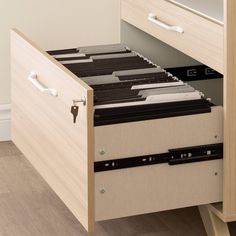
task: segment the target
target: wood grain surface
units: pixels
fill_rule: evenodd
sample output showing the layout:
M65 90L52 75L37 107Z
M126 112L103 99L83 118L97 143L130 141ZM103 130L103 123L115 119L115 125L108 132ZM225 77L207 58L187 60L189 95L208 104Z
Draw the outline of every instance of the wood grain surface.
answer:
M121 15L122 19L142 30L168 44L186 54L220 72L223 73L223 26L208 19L185 9L165 0L122 0ZM183 34L169 31L158 26L148 20L149 13L154 13L160 21L172 26L181 26L184 30Z
M223 211L224 219L227 221L232 221L236 220L236 104L236 79L235 81L236 73L236 53L235 49L236 35L235 27L236 17L236 2L233 0L226 0L225 3L225 57L224 64L225 68L224 75L224 188Z
M89 236L84 228L36 170L11 142L0 142L0 212L0 235L5 236ZM99 222L95 224L95 229L94 236L191 236L206 236L206 234L198 212L197 208L187 208L177 210L124 218L120 219ZM8 150L3 156L2 150ZM231 228L236 229L235 225Z
M88 235L84 228L50 187L29 162L11 142L0 142L0 219L0 235L7 236L84 236ZM124 218L113 220L103 221L95 224L95 229L94 236L191 236L206 236L205 231L200 216L196 207L190 207L188 208L180 209ZM236 235L236 223L229 223L229 227L231 235Z
M92 231L94 223L94 187L93 156L94 141L93 132L93 90L65 68L55 60L23 36L20 32L13 30L11 33L11 61L12 89L11 93L12 97L12 140L19 148L48 183L89 232ZM56 89L59 96L55 97L40 92L26 79L32 70L38 74L38 80L46 86ZM81 98L81 96L85 96L87 101L86 106L79 104L79 111L76 124L73 123L73 118L71 112L72 100Z
M125 123L95 127L95 160L100 161L121 158L138 156L168 152L169 149L202 145L206 144L223 143L223 108L220 106L215 106L210 113L206 113L191 115L165 118ZM102 156L101 153L102 149L104 152Z

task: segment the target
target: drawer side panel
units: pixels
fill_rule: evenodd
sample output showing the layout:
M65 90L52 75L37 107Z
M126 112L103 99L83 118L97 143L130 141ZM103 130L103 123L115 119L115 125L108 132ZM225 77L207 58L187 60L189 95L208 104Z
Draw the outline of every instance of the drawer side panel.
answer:
M113 171L101 172L95 174L95 206L96 204L95 217L96 221L104 220L141 214L168 210L185 207L201 205L222 201L222 184L223 180L222 171L222 160L209 161L173 166L166 164L159 164L151 166L139 167Z
M209 113L157 119L119 124L95 127L95 161L111 160L120 158L140 156L154 154L166 153L169 149L195 146L208 144L221 143L223 142L223 114L222 107L218 106L212 107L212 111Z
M86 85L48 55L23 36L20 32L13 30L11 33L11 47L12 101L12 140L24 154L31 163L67 206L88 231L92 231L94 223L94 188L93 155L94 140L93 133L93 90ZM56 97L40 92L27 78L32 70L37 74L37 78L44 86L56 89L58 93ZM85 95L87 102L86 106L79 104L79 111L76 124L73 123L73 118L70 112L73 99L78 99Z

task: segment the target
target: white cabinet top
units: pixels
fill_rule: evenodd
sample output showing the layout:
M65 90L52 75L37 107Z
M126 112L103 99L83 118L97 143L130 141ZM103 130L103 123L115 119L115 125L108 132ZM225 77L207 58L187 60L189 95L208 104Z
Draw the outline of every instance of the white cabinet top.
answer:
M221 24L223 24L224 19L223 18L223 4L224 0L166 0L168 1L185 8L192 11L205 17Z

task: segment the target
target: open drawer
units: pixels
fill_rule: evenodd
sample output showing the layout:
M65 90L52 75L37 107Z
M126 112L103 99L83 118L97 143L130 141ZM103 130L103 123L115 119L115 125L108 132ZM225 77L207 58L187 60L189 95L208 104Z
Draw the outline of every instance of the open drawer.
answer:
M170 149L213 144L223 142L223 134L222 107L214 106L211 111L207 113L140 121L127 123L107 125L94 127L94 120L93 89L91 88L52 57L35 45L18 31L13 30L11 34L12 38L11 58L12 84L12 140L19 148L47 182L88 231L93 231L95 221L165 210L217 202L222 200L222 160L218 159L180 165L170 165L170 163L160 163L113 170L94 172L94 163L110 161L121 159L141 157L146 155L167 153ZM85 104L80 103L76 125L74 124L71 114L71 107L73 100L85 99ZM34 71L37 75L40 83L30 83L28 78Z

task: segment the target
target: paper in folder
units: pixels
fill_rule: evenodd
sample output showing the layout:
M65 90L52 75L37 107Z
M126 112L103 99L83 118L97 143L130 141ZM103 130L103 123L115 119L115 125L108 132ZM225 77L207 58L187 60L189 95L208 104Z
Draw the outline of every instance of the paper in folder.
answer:
M66 49L47 52L72 72L94 89L94 125L105 125L125 122L129 122L177 116L188 115L210 112L212 104L205 98L203 94L184 82L168 73L160 67L138 53L121 44L108 45L85 47L80 47L72 49Z

